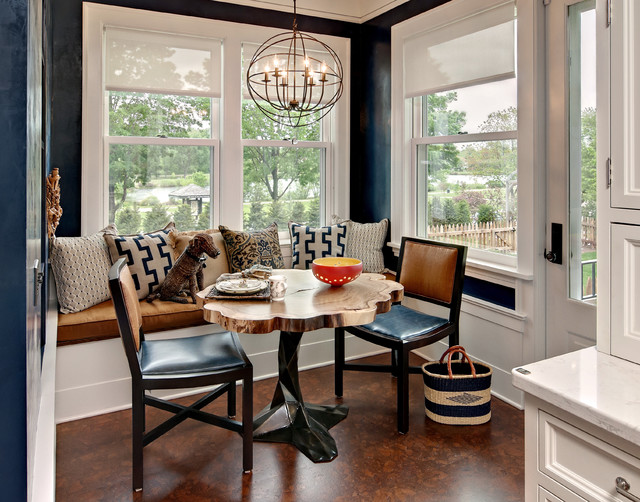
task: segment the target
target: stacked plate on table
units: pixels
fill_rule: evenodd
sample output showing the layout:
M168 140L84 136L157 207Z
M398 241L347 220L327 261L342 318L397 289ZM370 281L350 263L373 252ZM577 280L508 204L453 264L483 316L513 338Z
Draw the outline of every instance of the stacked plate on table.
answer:
M240 279L234 279L219 281L215 286L218 292L235 295L250 295L258 293L262 291L268 287L268 282L263 280L247 278L242 278Z

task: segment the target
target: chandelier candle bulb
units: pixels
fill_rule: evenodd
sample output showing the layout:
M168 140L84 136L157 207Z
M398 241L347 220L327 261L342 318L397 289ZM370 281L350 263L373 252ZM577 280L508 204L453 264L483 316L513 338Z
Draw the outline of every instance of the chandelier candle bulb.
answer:
M266 41L255 52L247 69L246 78L247 88L252 99L259 110L272 120L286 126L295 127L305 127L320 120L329 113L343 93L343 67L338 55L331 47L312 36L298 30L296 18L296 1L293 0L294 8L293 26L291 31L277 34ZM267 69L273 61L273 74ZM321 90L313 92L321 81ZM274 77L275 82L270 82L270 76Z

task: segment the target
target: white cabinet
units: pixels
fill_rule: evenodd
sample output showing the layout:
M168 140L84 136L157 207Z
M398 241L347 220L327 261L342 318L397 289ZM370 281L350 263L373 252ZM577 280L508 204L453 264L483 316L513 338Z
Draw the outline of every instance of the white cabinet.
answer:
M603 429L594 426L545 402L527 396L527 413L531 413L535 418L535 422L529 421L525 439L537 442L537 452L527 457L527 478L537 486L537 500L532 497L536 492L532 491L526 500L575 502L580 501L607 502L629 502L634 495L640 498L640 448L632 443L620 440ZM630 496L616 492L616 481L620 477L628 483ZM537 453L537 459L532 457Z
M612 169L611 206L615 208L631 208L640 209L640 157L635 148L640 145L640 56L640 32L637 27L640 26L640 11L637 0L611 0L611 163Z
M640 303L640 225L611 224L611 289L610 293L611 301L611 354L626 359L637 362L640 355Z
M636 289L640 288L640 274L636 268L640 263L640 150L636 151L640 144L640 7L637 0L611 0L611 23L605 40L599 40L599 46L608 48L600 51L598 64L600 77L598 84L598 179L598 349L606 353L640 363L640 313L636 313L639 298ZM601 23L605 21L607 2L598 2L598 15ZM610 159L610 178L606 170L607 159ZM601 70L607 66L607 59L610 64L610 72ZM601 112L610 106L608 114ZM610 104L605 98L610 95Z

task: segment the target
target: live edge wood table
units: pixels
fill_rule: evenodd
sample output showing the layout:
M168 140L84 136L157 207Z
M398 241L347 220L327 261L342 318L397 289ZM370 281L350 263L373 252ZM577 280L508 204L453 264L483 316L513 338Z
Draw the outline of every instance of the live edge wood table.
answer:
M315 463L333 460L338 453L335 441L327 431L347 416L348 408L344 405L328 406L305 403L299 386L298 355L301 338L304 332L325 328L331 328L365 324L372 322L377 314L388 312L393 302L403 299L403 287L398 282L386 280L382 274L363 274L353 282L340 287L332 287L317 280L310 270L277 270L287 277L288 287L284 301L206 299L209 287L198 294L198 301L203 307L205 320L220 325L227 330L251 334L264 334L280 329L278 361L279 376L272 402L254 418L254 439L260 441L291 443Z

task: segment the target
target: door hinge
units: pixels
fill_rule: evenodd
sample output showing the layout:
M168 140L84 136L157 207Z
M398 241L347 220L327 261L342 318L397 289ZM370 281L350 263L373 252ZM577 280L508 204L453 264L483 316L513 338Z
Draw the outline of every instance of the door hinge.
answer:
M606 163L606 188L610 188L611 184L611 162L610 158L607 158Z
M610 27L611 23L611 18L612 0L607 0L606 11L606 26L607 28Z
M550 5L551 1L552 0L543 0L543 5L546 6Z

